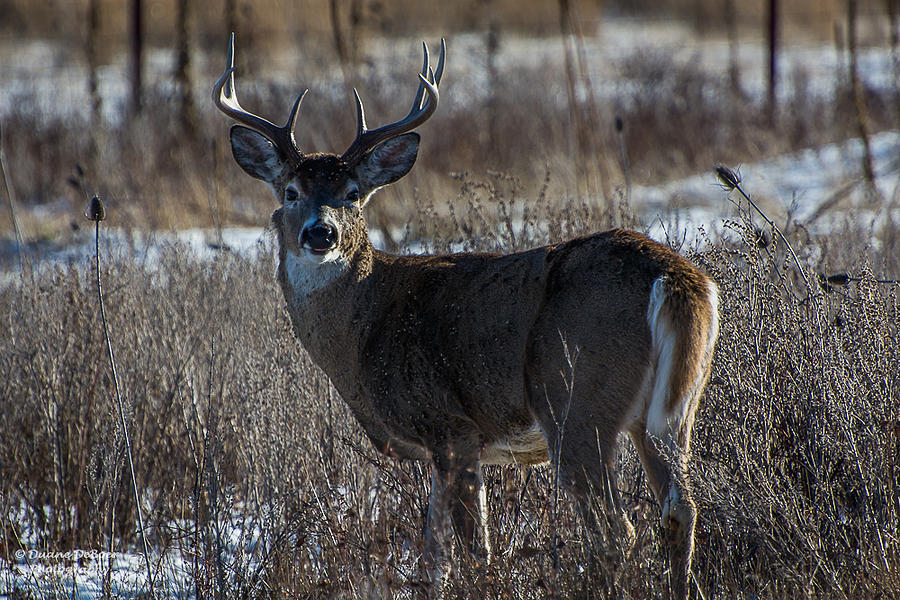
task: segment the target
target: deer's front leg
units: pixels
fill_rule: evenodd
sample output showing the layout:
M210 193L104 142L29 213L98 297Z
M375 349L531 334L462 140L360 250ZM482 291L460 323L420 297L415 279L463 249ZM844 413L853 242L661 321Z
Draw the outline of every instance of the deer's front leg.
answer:
M450 526L463 547L472 555L478 555L479 537L483 545L486 557L490 560L490 547L486 524L486 500L480 462L480 443L462 444L433 455L431 493L427 518L426 544L424 557L433 583L443 582L447 575L446 563L448 548L452 539Z

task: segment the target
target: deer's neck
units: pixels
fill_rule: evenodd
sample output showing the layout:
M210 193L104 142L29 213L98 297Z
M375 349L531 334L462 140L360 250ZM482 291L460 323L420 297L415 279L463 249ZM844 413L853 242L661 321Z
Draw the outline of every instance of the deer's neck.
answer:
M372 333L373 315L379 311L379 302L376 296L377 280L383 280L386 255L375 250L369 245L364 253L355 253L352 259L343 264L319 265L316 270L282 252L278 273L295 334L312 359L327 375L361 424L376 448L405 458L426 459L427 453L415 444L402 441L379 413L362 386L365 343Z
M360 343L361 330L360 323L365 323L371 295L369 276L372 268L374 250L369 244L349 257L322 263L311 262L291 252L281 252L278 276L296 335L315 361L334 379L336 369L353 371L354 350Z

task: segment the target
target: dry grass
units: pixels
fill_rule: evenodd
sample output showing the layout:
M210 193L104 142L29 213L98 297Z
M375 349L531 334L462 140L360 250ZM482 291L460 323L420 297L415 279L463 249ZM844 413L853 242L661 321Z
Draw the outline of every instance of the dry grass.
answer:
M108 310L153 547L185 557L196 593L218 597L408 597L417 595L415 559L421 549L429 477L425 465L401 464L379 456L368 444L333 389L292 338L269 258L248 259L224 253L212 262L200 262L172 246L152 265L141 262L139 249L114 251L104 273ZM717 241L695 258L722 287L722 329L710 386L702 403L695 434L692 483L700 509L695 575L713 597L887 597L898 589L900 566L900 341L898 287L874 284L869 265L898 268L896 256L872 254L863 231L842 236L840 260L864 280L828 293L821 288L807 290L779 245L760 243L748 214L733 224L731 241ZM136 544L133 501L124 484L126 473L88 263L50 269L0 292L0 305L7 307L0 332L0 509L4 514L0 552L9 561L17 549L128 548ZM459 560L448 596L495 598L665 596L665 561L660 549L657 506L651 501L630 446L622 443L619 480L639 536L635 551L626 562L609 561L593 567L576 511L564 494L557 507L550 469L487 468L492 535L501 555L491 566ZM573 202L563 208L526 195L507 177L462 180L453 216L438 216L445 209L420 199L423 225L440 249L476 234L475 248L522 247L619 223L622 214ZM809 270L828 270L831 242L797 238L791 239ZM527 205L526 230L502 225ZM219 536L225 527L242 531L226 545Z

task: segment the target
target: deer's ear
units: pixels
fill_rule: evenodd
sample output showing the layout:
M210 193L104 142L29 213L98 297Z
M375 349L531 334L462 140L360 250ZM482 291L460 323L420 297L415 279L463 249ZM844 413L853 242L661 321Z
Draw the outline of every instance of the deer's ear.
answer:
M233 156L241 168L248 174L253 177L272 184L281 173L285 162L284 158L275 146L264 135L245 127L235 125L230 132L230 138Z
M378 145L364 156L358 168L360 177L367 187L373 190L397 181L409 172L416 160L420 137L418 133L408 133L387 140Z

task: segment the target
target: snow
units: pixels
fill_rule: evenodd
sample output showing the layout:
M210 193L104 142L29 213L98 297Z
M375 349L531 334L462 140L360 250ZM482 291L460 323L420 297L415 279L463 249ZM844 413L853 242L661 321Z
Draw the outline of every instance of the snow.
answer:
M65 552L45 552L33 550L14 552L14 560L11 564L0 558L0 600L17 597L17 592L27 590L32 597L45 598L66 598L82 600L92 600L102 597L136 598L144 596L149 589L145 562L141 555L93 550L76 550ZM169 553L161 557L150 557L157 569L155 577L160 583L159 587L166 590L166 597L173 599L193 598L193 586L189 567L178 553ZM103 591L108 584L108 593Z
M181 520L163 526L172 536L172 545L164 549L151 547L150 554L152 581L148 583L147 566L143 554L135 551L124 552L93 549L77 549L66 551L38 550L39 542L23 516L24 506L11 508L11 516L16 515L23 530L17 539L21 548L12 552L9 561L0 558L0 600L13 600L20 591L28 591L30 597L87 600L114 597L125 599L146 598L152 587L154 596L174 600L195 598L195 582L210 575L206 572L212 559L200 559L196 565L195 533L202 538L201 544L214 534L226 585L236 576L245 578L259 567L261 555L265 553L262 521L265 517L228 494L221 501L227 509L211 513L207 529L198 531L193 521Z
M783 225L789 215L792 221L803 223L812 234L826 234L851 219L873 227L889 219L900 220L900 209L895 201L892 214L880 203L872 203L860 174L863 152L861 140L855 139L846 142L779 156L762 162L739 166L736 170L742 175L742 187L756 203L762 205L768 217ZM655 186L635 186L632 191L633 207L647 225L651 236L657 239L672 238L694 241L699 225L708 233L722 234L724 220L735 217L742 203L737 192L730 193L733 202L726 201L726 194L716 179L711 165L709 172ZM872 136L870 143L876 187L882 198L889 200L900 195L900 131L887 131Z
M784 155L761 162L743 165L728 165L740 171L743 189L778 223L784 224L788 218L801 223L813 234L824 234L852 219L871 227L888 222L900 222L900 202L872 203L861 178L862 143L856 139ZM716 179L711 164L710 171L654 186L634 186L631 192L631 205L649 235L658 240L678 240L690 246L697 241L700 226L713 239L725 233L724 221L736 218L741 202L736 192L731 193L731 201ZM262 227L228 227L218 231L211 229L191 229L178 231L132 232L110 228L102 230L101 251L104 256L125 252L135 260L151 266L156 264L164 248L174 246L185 250L202 260L211 260L224 250L251 258L273 252L273 234ZM870 143L877 188L882 197L890 201L900 196L900 131L887 131L872 136ZM75 242L29 250L31 258L38 257L37 268L46 268L58 264L88 264L95 253L93 235L85 233ZM0 285L9 284L18 278L13 248L9 247L0 263ZM389 231L371 230L370 236L376 248L387 247L386 233L395 242L403 238L404 230ZM410 240L406 250L412 253L423 253L433 246L428 240Z
M699 37L689 24L670 20L650 21L609 17L599 23L596 31L583 37L583 51L595 95L601 98L620 98L626 90L630 94L654 91L649 89L634 89L623 66L634 57L657 54L675 66L695 67L717 78L728 74L730 56L727 40L721 36ZM0 118L23 107L43 117L89 118L90 106L86 84L87 72L81 56L66 45L46 40L15 38L0 41L0 56L16 56L15 61L0 62ZM798 81L804 81L804 92L818 98L832 97L839 77L846 69L847 57L837 52L829 40L783 39L779 55L780 101L788 100ZM452 82L453 93L440 99L448 112L475 99L485 100L495 87L489 79L484 33L462 33L449 38L446 82ZM503 36L494 57L494 67L505 77L514 77L519 70L564 73L564 40L559 37ZM417 69L421 40L417 38L370 38L359 71L360 83L394 89L397 73ZM285 47L276 55L268 57L259 72L241 75L242 88L268 87L273 81L291 88L302 86L298 79L310 77L305 47ZM103 117L112 124L122 118L129 92L127 55L120 53L98 69L99 92L103 100ZM764 39L743 36L736 51L743 91L750 97L759 101L766 96L767 45ZM875 91L892 91L895 85L895 71L889 47L863 46L858 51L858 62L864 85ZM144 77L166 97L175 91L171 73L176 55L171 48L147 48ZM314 93L325 101L347 102L347 92L339 69L317 71ZM218 57L202 56L198 62L217 72L196 78L195 98L207 98L210 86L222 67ZM567 102L562 79L543 90L549 101Z
M169 246L189 252L198 259L210 260L222 252L233 252L250 258L272 251L272 235L260 227L226 227L219 231L212 229L191 229L172 231L147 231L106 228L101 229L100 254L107 259L112 255L127 254L131 260L150 266L157 264L164 250ZM37 270L60 264L89 264L95 254L95 242L92 227L89 232L85 231L73 240L63 243L43 243L28 249L29 258ZM0 251L0 285L12 283L19 276L14 243L8 239L4 245L5 249Z

